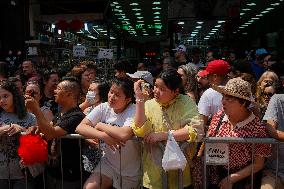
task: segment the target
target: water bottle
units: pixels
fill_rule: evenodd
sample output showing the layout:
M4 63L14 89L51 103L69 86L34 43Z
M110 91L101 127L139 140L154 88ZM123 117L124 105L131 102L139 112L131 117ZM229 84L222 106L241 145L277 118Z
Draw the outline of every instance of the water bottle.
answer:
M94 91L88 91L86 95L86 99L89 104L94 105L95 104L95 100L96 94Z

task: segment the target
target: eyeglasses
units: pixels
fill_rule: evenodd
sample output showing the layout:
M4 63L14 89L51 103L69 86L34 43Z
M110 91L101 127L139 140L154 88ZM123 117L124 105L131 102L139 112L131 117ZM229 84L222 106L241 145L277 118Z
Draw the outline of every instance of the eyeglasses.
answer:
M28 81L27 80L26 85L36 84L34 85L39 85L38 81L34 80L30 80L32 81Z
M263 96L270 97L270 98L275 94L273 93L263 93Z

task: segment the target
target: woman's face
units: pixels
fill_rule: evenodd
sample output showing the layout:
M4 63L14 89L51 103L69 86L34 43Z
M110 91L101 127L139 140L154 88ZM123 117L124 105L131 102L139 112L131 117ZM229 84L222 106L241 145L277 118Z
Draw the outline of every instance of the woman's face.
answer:
M59 82L59 78L58 74L51 74L48 80L45 84L45 89L46 89L52 92L53 93L57 86Z
M91 83L89 87L88 91L92 91L96 94L95 97L95 102L100 102L100 98L99 94L98 83Z
M231 96L227 95L223 95L222 101L223 107L223 108L225 112L228 116L236 114L236 112L242 111L243 105L244 104L242 104L235 98Z
M272 77L268 76L261 81L261 86L260 84L261 89L265 89L264 88L267 83L273 83L274 81L274 79Z
M182 79L182 82L183 86L186 86L187 82L187 78L186 74L183 69L179 68L178 68L177 72L179 73Z
M2 109L6 112L14 112L13 97L12 93L7 90L6 90L2 88L0 88L0 105Z
M268 105L269 102L271 98L275 93L275 90L273 86L268 86L270 87L265 87L264 92L263 90L263 95L265 103Z
M123 89L119 86L115 85L117 84L112 84L112 85L108 94L108 102L110 107L113 108L114 112L119 113L123 112L128 105L130 101L131 103L131 98L127 98L125 94L124 93Z
M178 90L174 91L168 88L165 84L163 80L159 78L157 78L155 82L154 91L153 89L154 95L154 97L157 102L161 104L166 104L176 97L177 96L179 92Z
M30 84L26 87L25 94L31 96L38 102L40 101L41 97L40 89L38 85L34 84Z
M91 83L91 81L95 79L95 71L92 69L88 69L82 74L81 79L81 85L83 89L87 89Z

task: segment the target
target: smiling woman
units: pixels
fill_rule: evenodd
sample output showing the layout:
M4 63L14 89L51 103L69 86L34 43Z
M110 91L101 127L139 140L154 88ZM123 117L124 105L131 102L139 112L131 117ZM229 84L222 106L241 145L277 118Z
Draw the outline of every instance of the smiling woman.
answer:
M164 188L161 177L163 170L161 166L162 156L163 153L159 147L159 143L167 142L168 132L171 131L176 141L183 142L194 142L200 140L203 135L203 122L192 99L188 96L182 94L183 89L182 84L182 79L175 69L166 69L157 78L154 87L154 98L145 102L147 98L141 89L142 80L137 81L134 85L134 87L136 98L136 106L135 121L132 125L133 132L139 137L143 137L146 147L143 154L143 169L144 173L143 178L143 186L147 188L154 188L152 189ZM188 162L183 174L183 184L185 187L192 185L190 176L189 163L193 156L193 152L195 148L195 142L193 146L187 146L185 152ZM178 188L177 179L177 170L173 171L169 171L168 183L168 188Z
M208 137L229 137L252 138L263 138L267 137L265 126L261 123L260 119L253 114L248 108L252 101L252 96L250 84L240 78L235 78L228 81L225 87L212 86L213 89L223 94L222 103L224 108L217 113L216 113L212 119L208 132ZM269 156L271 152L270 146L265 144L255 144L255 148L252 147L252 144L246 143L227 143L229 158L229 164L225 166L211 166L209 176L209 188L215 189L216 188L230 188L234 189L245 188L251 188L251 175L254 174L254 188L260 185L261 177L261 169L263 169L265 157ZM254 149L254 156L252 160L252 153L253 153L252 149Z

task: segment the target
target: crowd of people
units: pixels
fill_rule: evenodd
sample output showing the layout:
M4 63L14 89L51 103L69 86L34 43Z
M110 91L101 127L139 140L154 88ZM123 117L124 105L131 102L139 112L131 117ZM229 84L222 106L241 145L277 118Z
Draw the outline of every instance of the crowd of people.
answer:
M138 63L134 73L130 71L126 61L117 62L114 66L113 80L107 81L97 76L99 71L94 61L81 61L64 75L55 69L50 69L39 73L34 62L30 60L24 60L17 69L9 70L9 62L0 62L0 188L20 189L25 188L35 189L39 188L58 189L62 187L70 189L80 189L82 182L84 189L114 188L133 189L141 187L155 189L164 188L162 161L164 148L170 133L181 146L187 161L186 167L183 171L183 187L189 189L203 188L202 166L204 154L204 144L202 140L205 136L214 137L263 138L271 137L279 140L284 140L284 117L283 72L281 68L283 62L275 52L271 53L262 48L242 58L231 52L223 59L213 51L208 51L203 61L200 49L193 49L189 60L185 45L180 45L174 51L174 57L171 57L169 52L164 52L161 61L154 64ZM256 144L254 148L249 143L229 143L229 164L225 166L209 166L207 181L208 188L234 189L251 187L265 189L284 188L284 162L281 158L283 153L283 145L279 144L279 153L276 147L269 144ZM29 133L38 134L48 142L48 161L45 165L45 171L35 176L23 171L23 165L17 151L20 135ZM179 170L175 170L167 172L167 188L178 188ZM64 135L76 133L87 139L60 138ZM278 178L276 178L276 169L278 169Z

